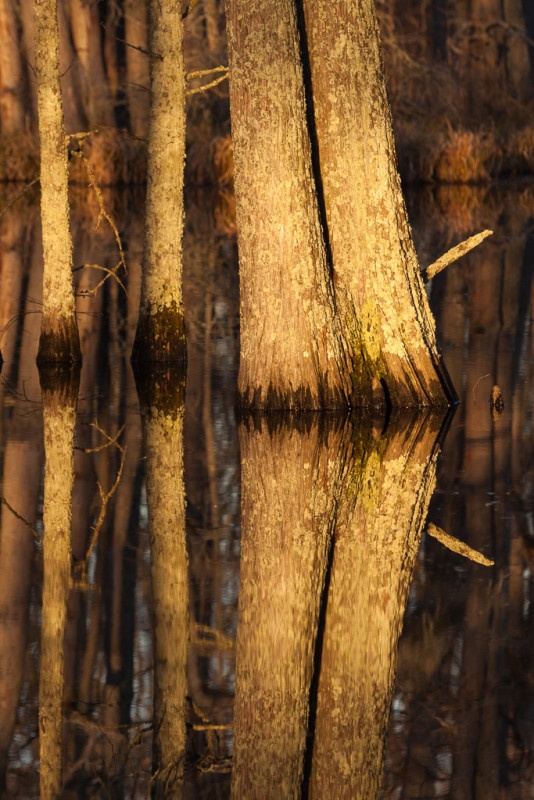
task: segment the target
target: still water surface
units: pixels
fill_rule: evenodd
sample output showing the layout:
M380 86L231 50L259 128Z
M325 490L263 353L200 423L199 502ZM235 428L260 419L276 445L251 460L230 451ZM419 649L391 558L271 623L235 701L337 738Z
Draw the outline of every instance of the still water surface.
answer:
M491 240L436 278L429 288L444 357L462 402L452 420L439 414L363 419L237 420L233 409L239 347L236 242L225 233L215 197L201 192L191 198L184 244L185 295L189 356L184 407L178 390L171 406L154 406L154 391L143 392L141 408L128 358L135 329L143 229L141 204L135 195L108 196L125 245L128 275L107 283L92 296L103 274L94 268L76 272L83 365L76 405L71 534L73 562L67 596L43 595L43 575L54 574L42 543L45 462L43 416L51 415L35 369L42 270L37 206L13 208L2 220L0 328L13 319L2 338L1 507L0 550L0 766L6 798L38 798L40 749L50 740L48 696L56 678L54 664L63 663L62 797L169 797L312 798L534 798L534 643L531 572L534 556L534 491L532 411L533 188L516 187L508 191L443 188L408 198L422 266L465 237L487 226L496 230ZM94 227L94 209L80 199L72 215L75 263L113 266L119 261L113 231ZM496 562L488 568L454 552L426 533L430 522ZM67 603L65 637L42 637L60 603ZM488 400L492 385L500 385L505 401L504 413L492 415ZM55 453L59 465L69 462L68 446ZM159 376L165 391L176 391Z

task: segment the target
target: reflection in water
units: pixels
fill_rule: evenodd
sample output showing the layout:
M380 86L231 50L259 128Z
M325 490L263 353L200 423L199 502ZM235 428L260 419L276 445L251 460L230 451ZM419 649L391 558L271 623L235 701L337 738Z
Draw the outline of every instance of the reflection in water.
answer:
M311 772L304 777L309 797L377 797L380 787L385 739L394 681L396 653L410 578L435 478L437 442L443 416L425 415L416 419L390 419L386 434L366 420L336 425L304 418L293 424L267 420L241 425L242 481L242 548L236 678L233 798L300 797L311 691L313 739L308 741ZM324 591L323 626L317 647L319 614Z
M40 787L40 797L44 800L60 797L61 788L62 751L64 638L71 567L71 498L74 479L73 445L79 377L79 371L62 373L52 367L48 375L45 370L40 372L43 406L45 469L43 512L43 585L39 695Z
M141 405L146 463L146 485L150 538L150 549L154 626L154 696L153 737L154 771L152 782L152 797L178 798L182 796L186 738L187 659L189 634L189 607L187 561L185 533L185 496L183 470L183 415L185 376L170 368L165 372L138 376L138 383Z
M77 407L72 498L72 554L77 570L67 601L63 661L62 798L147 798L167 777L178 779L168 791L189 798L230 797L232 758L235 754L234 794L254 796L254 770L273 796L332 797L377 791L388 702L394 691L381 790L384 798L528 798L534 781L534 514L533 427L534 328L532 324L534 240L526 218L534 212L532 189L505 196L496 189L463 189L469 202L440 214L427 194L420 200L423 224L414 228L422 263L428 263L475 229L496 228L485 248L448 267L429 286L445 358L462 399L444 444L428 519L441 541L423 534L410 587L392 691L396 642L411 568L434 466L433 443L438 421L389 422L390 438L358 420L342 424L297 419L292 427L275 420L239 425L243 460L243 558L241 563L239 442L234 410L238 340L238 299L234 242L217 233L206 214L207 195L200 192L189 211L184 243L184 294L189 333L182 471L179 423L145 410L145 439L151 420L167 427L153 460L143 446L136 385L127 362L136 325L143 219L130 195L127 214L119 192L111 200L128 258L127 297L114 281L77 300L84 359ZM0 762L5 798L39 798L39 643L48 603L42 613L41 566L43 429L35 359L40 326L39 301L42 279L37 212L23 208L23 221L12 210L1 219L0 324L21 313L2 336L0 447L3 504L0 525ZM148 475L168 447L172 472L162 513L174 503L176 535L167 542L181 562L172 570L182 581L186 571L182 521L184 483L186 495L187 586L174 585L177 634L159 635L152 603L160 589L168 602L168 587L154 576L150 542L164 526L150 527ZM103 225L94 233L79 203L72 215L75 263L116 264L116 242ZM176 712L178 740L184 731L183 651L158 656L155 637L161 642L188 643L184 773L183 738L171 754L158 753L153 717L162 708L163 725ZM482 566L450 550L454 537L496 564ZM161 685L174 658L172 697L155 701L154 686ZM494 383L503 390L504 412L492 417L489 399ZM75 272L79 290L92 290L97 272ZM237 657L235 643L240 578L242 582ZM402 487L423 484L409 503ZM173 774L157 771L168 760L177 767ZM234 742L232 717L235 686L237 695ZM89 560L85 555L100 524Z

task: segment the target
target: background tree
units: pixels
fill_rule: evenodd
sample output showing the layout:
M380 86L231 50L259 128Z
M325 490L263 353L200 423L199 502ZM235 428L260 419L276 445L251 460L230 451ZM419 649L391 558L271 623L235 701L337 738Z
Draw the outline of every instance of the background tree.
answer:
M184 361L186 354L182 291L183 181L185 154L185 75L183 57L183 31L180 4L175 0L152 0L150 8L151 94L145 229L141 298L138 326L132 356L134 360L153 361Z
M42 325L37 359L39 363L52 362L75 362L80 360L80 347L75 315L75 306L72 279L72 244L69 226L68 175L67 149L62 106L62 97L59 79L59 48L56 0L34 0L35 38L35 60L38 91L38 105L41 160L40 164L41 210L44 263Z

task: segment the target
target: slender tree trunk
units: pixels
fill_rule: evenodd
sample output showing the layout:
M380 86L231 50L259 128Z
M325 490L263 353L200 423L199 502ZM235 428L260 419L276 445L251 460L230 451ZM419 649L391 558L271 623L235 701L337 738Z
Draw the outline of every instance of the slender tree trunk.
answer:
M182 298L183 181L185 150L185 77L183 55L183 30L180 4L175 0L151 0L150 35L151 63L151 108L148 162L145 237L140 314L132 358L141 361L186 361L185 333Z
M75 362L80 360L80 347L75 315L75 306L72 279L72 244L69 225L67 142L65 135L59 74L58 34L56 0L34 0L35 40L35 59L38 89L38 102L41 160L41 211L44 260L42 324L37 362Z
M146 455L146 483L151 545L151 569L154 610L154 731L153 748L154 758L153 797L182 798L182 792L186 737L185 715L187 687L187 663L189 636L189 601L187 559L185 532L185 493L183 471L183 406L185 382L185 373L154 382L153 375L142 377L139 386L143 420L143 431Z
M350 361L337 323L312 174L295 7L293 0L228 0L227 5L227 24L231 78L230 91L235 167L236 208L240 267L241 320L241 357L239 381L240 402L244 406L265 409L340 407L347 406L351 391Z
M73 458L75 411L79 374L48 372L40 372L43 400L45 458L46 464L43 509L43 591L39 696L40 794L42 800L55 800L61 793L64 638L71 567L71 496L74 479Z
M395 406L446 405L456 397L437 350L434 323L423 286L399 179L374 0L342 1L336 4L335 14L328 0L303 0L313 99L314 120L321 185L333 265L336 302L344 329L354 354L352 377L355 388L355 404L369 405L373 400L373 384L381 383L387 399Z

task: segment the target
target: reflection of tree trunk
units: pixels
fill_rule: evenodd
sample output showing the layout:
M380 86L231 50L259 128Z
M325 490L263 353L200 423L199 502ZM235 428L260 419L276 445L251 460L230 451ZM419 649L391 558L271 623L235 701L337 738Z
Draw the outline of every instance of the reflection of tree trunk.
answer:
M64 636L71 564L71 496L74 479L73 456L75 409L79 375L48 375L40 373L43 396L44 437L46 462L43 509L43 587L39 699L40 765L40 797L46 800L59 797L61 788L63 680L63 664Z
M397 648L412 571L429 502L434 487L437 454L435 445L441 417L420 418L390 422L388 433L375 441L370 437L354 447L354 465L339 504L332 570L327 606L318 693L310 793L313 798L374 798L379 797L386 736L394 684Z
M332 518L344 463L343 430L303 418L290 427L285 421L264 419L241 425L240 434L242 465L242 523L239 613L236 648L236 691L234 713L234 767L232 779L232 795L235 799L298 798L303 771L309 696L320 603L331 539Z
M139 386L143 418L143 429L146 457L146 484L151 546L151 569L155 627L154 684L154 769L153 785L156 797L181 797L186 740L185 703L187 688L187 660L189 633L189 608L187 562L185 535L185 494L183 472L183 417L184 375L171 374L154 381L152 374Z

